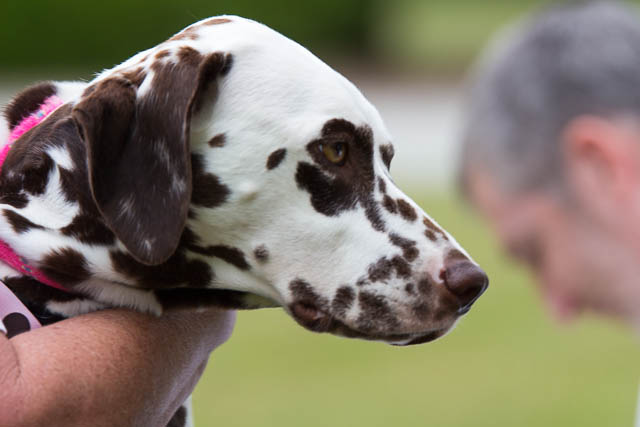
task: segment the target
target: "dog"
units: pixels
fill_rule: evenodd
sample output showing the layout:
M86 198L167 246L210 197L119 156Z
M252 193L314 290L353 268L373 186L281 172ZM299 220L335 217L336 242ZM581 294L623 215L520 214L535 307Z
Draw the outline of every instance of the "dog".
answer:
M8 153L0 174L0 238L24 260L64 289L47 286L25 272L3 265L0 277L44 324L108 307L125 307L158 315L175 308L216 306L232 309L282 307L302 326L312 331L403 345L424 343L445 335L488 287L487 276L456 241L393 183L389 170L394 151L392 139L377 111L355 86L300 45L261 24L235 16L220 16L197 22L157 46L136 55L88 82L44 82L21 91L5 108L5 127L11 132L53 96L60 104L41 122L18 138Z

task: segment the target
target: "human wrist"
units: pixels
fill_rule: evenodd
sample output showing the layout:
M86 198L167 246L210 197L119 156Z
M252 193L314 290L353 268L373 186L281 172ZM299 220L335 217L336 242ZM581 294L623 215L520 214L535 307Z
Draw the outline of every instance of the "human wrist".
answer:
M175 329L180 329L179 333L185 337L189 337L195 339L201 348L208 353L212 351L227 341L231 336L236 320L236 312L233 310L227 310L216 308L209 308L204 310L189 310L183 309L167 312L163 316Z

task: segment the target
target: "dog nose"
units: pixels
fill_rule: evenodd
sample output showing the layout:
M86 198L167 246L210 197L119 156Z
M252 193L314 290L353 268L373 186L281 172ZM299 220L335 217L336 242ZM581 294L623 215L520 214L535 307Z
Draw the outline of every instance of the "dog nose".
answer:
M459 302L460 306L458 313L463 314L469 311L474 302L484 293L488 286L488 277L484 271L470 261L457 259L450 264L445 266L441 276L447 289L456 296Z

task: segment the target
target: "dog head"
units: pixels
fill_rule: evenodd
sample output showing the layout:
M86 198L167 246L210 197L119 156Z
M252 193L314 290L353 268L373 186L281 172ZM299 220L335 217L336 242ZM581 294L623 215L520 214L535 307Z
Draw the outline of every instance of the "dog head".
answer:
M73 116L88 147L89 178L93 197L107 224L137 262L147 265L162 265L188 241L187 258L205 260L213 270L209 281L201 286L241 291L258 297L245 301L272 301L286 309L299 323L311 330L402 344L425 342L443 335L485 290L488 279L454 239L394 185L389 170L393 154L392 140L378 113L352 84L299 45L260 24L237 17L219 17L196 23L161 45L137 55L121 65L96 77L73 108Z

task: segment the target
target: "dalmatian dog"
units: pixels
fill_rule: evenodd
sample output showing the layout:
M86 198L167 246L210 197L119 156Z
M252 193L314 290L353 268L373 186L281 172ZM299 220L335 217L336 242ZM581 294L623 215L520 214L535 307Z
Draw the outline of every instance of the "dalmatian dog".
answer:
M9 131L52 95L63 101L46 119L14 142L0 173L0 237L24 259L65 288L66 292L41 284L34 278L9 268L2 269L3 282L45 323L108 307L126 307L159 315L172 308L218 306L235 310L281 306L302 326L312 331L404 345L428 342L445 335L486 289L488 278L457 242L394 184L389 171L394 151L391 137L378 113L356 87L301 46L261 24L235 16L220 16L195 23L161 44L140 53L88 82L45 82L22 91L4 110ZM180 410L170 425L184 425L185 411Z

